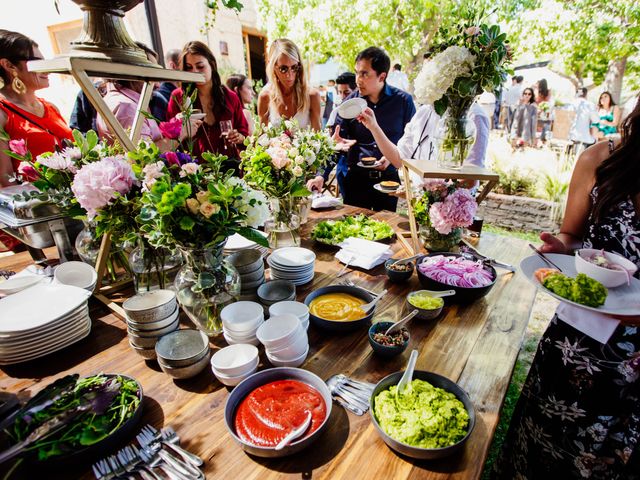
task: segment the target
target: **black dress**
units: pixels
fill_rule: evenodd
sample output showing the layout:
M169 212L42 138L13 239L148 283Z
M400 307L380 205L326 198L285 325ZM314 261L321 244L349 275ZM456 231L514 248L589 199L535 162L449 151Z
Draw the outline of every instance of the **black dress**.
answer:
M606 345L587 336L554 316L543 336L514 413L501 455L495 465L492 477L503 479L640 479L640 327L619 325ZM586 248L600 248L621 254L640 266L640 218L630 198L618 206L605 220L596 225L590 217L587 238L583 241ZM594 188L592 201L598 194Z

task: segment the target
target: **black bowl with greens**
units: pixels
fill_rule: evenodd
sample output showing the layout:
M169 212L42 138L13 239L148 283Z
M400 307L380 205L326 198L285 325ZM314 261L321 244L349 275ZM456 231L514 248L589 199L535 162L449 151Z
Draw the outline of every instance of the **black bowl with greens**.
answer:
M313 229L311 233L311 238L320 243L325 245L336 246L347 238L351 237L360 238L373 241L390 240L396 234L391 226L385 222L372 219L364 215L358 215L356 216L347 216L338 220L324 220L318 223Z
M37 468L49 467L76 466L93 461L128 439L142 417L143 388L138 381L128 376L115 374L101 374L83 378L75 374L61 378L43 389L37 394L16 414L12 424L5 429L10 445L23 441L37 429L41 429L40 434L47 436L35 441L21 454L28 457L30 465ZM53 428L61 423L61 427ZM55 432L47 435L47 431Z

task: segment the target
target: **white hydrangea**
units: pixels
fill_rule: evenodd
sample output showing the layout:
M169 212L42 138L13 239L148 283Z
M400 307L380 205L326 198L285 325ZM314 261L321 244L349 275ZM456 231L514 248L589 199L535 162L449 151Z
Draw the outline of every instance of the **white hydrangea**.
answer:
M240 213L246 215L245 222L247 226L254 228L263 225L270 215L266 196L260 191L250 188L245 181L237 177L232 177L228 180L231 185L242 185L243 191L239 197L234 201L234 205ZM252 200L256 200L254 205L250 205Z
M441 98L452 85L456 79L461 76L470 76L472 70L475 64L475 58L466 47L455 46L451 46L437 55L431 60L425 63L422 69L416 78L414 84L414 92L417 102L424 104L432 104Z

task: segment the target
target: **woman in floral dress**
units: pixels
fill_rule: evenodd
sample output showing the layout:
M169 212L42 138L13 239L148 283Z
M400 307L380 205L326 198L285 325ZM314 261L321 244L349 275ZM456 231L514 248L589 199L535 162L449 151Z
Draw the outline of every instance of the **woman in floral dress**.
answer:
M556 315L544 334L514 413L501 456L495 466L493 477L504 479L640 479L640 343L640 317L623 317L608 341L603 344L564 322ZM570 253L581 246L603 249L621 254L640 267L640 102L624 123L621 143L616 147L612 141L600 143L586 150L579 158L572 177L565 218L559 235L541 234L543 252ZM582 311L576 308L574 314L579 317Z

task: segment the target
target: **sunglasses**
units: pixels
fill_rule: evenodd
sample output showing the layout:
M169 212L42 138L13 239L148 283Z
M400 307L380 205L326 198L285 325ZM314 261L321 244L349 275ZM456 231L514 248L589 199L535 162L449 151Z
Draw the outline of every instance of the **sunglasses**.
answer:
M289 73L289 71L290 71L296 74L301 70L302 67L300 63L291 66L291 67L283 65L281 66L276 66L276 67L281 74L285 75Z

